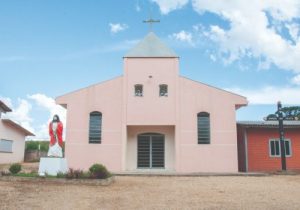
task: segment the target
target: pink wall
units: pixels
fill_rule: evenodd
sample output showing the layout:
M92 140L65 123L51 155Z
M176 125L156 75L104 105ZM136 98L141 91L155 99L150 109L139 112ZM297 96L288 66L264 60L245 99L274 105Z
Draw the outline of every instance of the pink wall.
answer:
M178 73L178 58L124 58L125 86L127 98L127 125L175 125L176 87L176 81ZM134 96L134 84L143 84L144 92L144 97L138 97ZM159 97L159 84L168 84L168 97ZM151 74L152 78L148 78Z
M180 131L178 135L177 147L179 148L176 156L177 162L177 171L184 172L238 172L237 151L237 136L235 110L235 104L247 104L246 99L237 95L200 83L181 77L180 78L180 86L179 115L177 127ZM210 113L211 143L207 145L197 143L197 113L202 112L202 111Z
M107 166L109 170L116 171L121 171L122 153L122 137L121 133L122 123L122 89L123 81L122 77L115 78L117 79L107 81L103 83L91 86L61 97L57 98L57 103L62 104L67 104L67 122L68 126L66 132L66 155L69 167L77 169L87 169L94 163L102 163ZM93 111L97 111L102 112L102 137L101 144L89 144L88 141L89 119L89 114Z
M12 148L13 152L11 153L6 153L0 152L0 164L9 163L15 163L24 161L25 141L25 135L14 127L13 127L8 124L3 123L0 118L0 139L13 140L13 144Z

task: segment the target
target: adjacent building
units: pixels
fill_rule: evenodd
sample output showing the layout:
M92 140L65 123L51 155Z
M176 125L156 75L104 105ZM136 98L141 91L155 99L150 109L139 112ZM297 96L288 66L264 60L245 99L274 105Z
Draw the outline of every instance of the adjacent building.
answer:
M56 102L67 109L67 120L65 152L69 167L79 169L86 169L94 163L103 163L113 172L136 171L145 171L204 172L238 172L237 145L236 110L248 104L245 97L184 77L179 75L179 57L158 38L154 33L150 32L147 36L123 57L124 72L122 76L69 93L57 98Z
M271 171L277 171L281 170L281 151L279 137L278 126L278 122L274 121L244 121L237 123L238 131L238 149L239 171L246 172ZM284 121L285 142L285 146L286 160L287 170L300 170L300 121Z
M34 134L29 131L13 121L9 119L2 119L1 113L5 113L13 111L5 104L5 103L0 100L0 164L4 164L11 163L21 162L24 160L25 144L25 137L28 136L34 136Z

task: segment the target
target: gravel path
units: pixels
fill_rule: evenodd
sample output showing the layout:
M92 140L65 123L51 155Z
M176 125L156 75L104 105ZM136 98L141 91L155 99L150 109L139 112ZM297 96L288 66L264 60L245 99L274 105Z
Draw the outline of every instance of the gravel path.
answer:
M116 177L116 182L109 186L96 186L48 183L42 182L38 183L34 182L16 182L0 181L0 209L53 209L57 210L62 209L167 209L290 209L300 209L300 175L288 176L278 176L250 177L239 177L235 176L227 177L142 177L124 176Z

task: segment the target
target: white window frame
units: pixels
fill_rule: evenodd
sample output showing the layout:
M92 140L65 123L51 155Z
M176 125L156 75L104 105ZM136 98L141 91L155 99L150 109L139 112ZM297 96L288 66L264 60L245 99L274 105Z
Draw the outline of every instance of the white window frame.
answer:
M0 140L0 141L4 141L11 142L11 151L7 151L1 150L1 147L0 149L0 153L13 153L13 140L1 139Z
M281 157L281 148L280 139L269 139L269 157ZM271 142L274 141L278 141L279 143L279 155L272 155L271 152ZM290 139L284 139L285 143L287 140L289 143L289 147L290 155L286 155L286 157L291 157L292 155L292 143Z

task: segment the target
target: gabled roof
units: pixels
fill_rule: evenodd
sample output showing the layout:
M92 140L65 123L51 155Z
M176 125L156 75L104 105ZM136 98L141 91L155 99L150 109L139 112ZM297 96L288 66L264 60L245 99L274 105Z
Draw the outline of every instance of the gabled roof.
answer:
M20 125L9 119L2 119L2 122L11 126L22 132L27 136L35 136L35 135Z
M4 103L4 102L0 100L0 111L3 110L4 112L4 113L13 111Z
M278 121L238 121L237 124L243 127L250 128L260 127L265 128L278 128ZM285 128L300 128L300 121L283 121L283 124Z
M149 32L146 37L141 41L123 57L129 57L170 57L168 58L174 57L178 57L172 49L171 49L167 46L152 32Z

